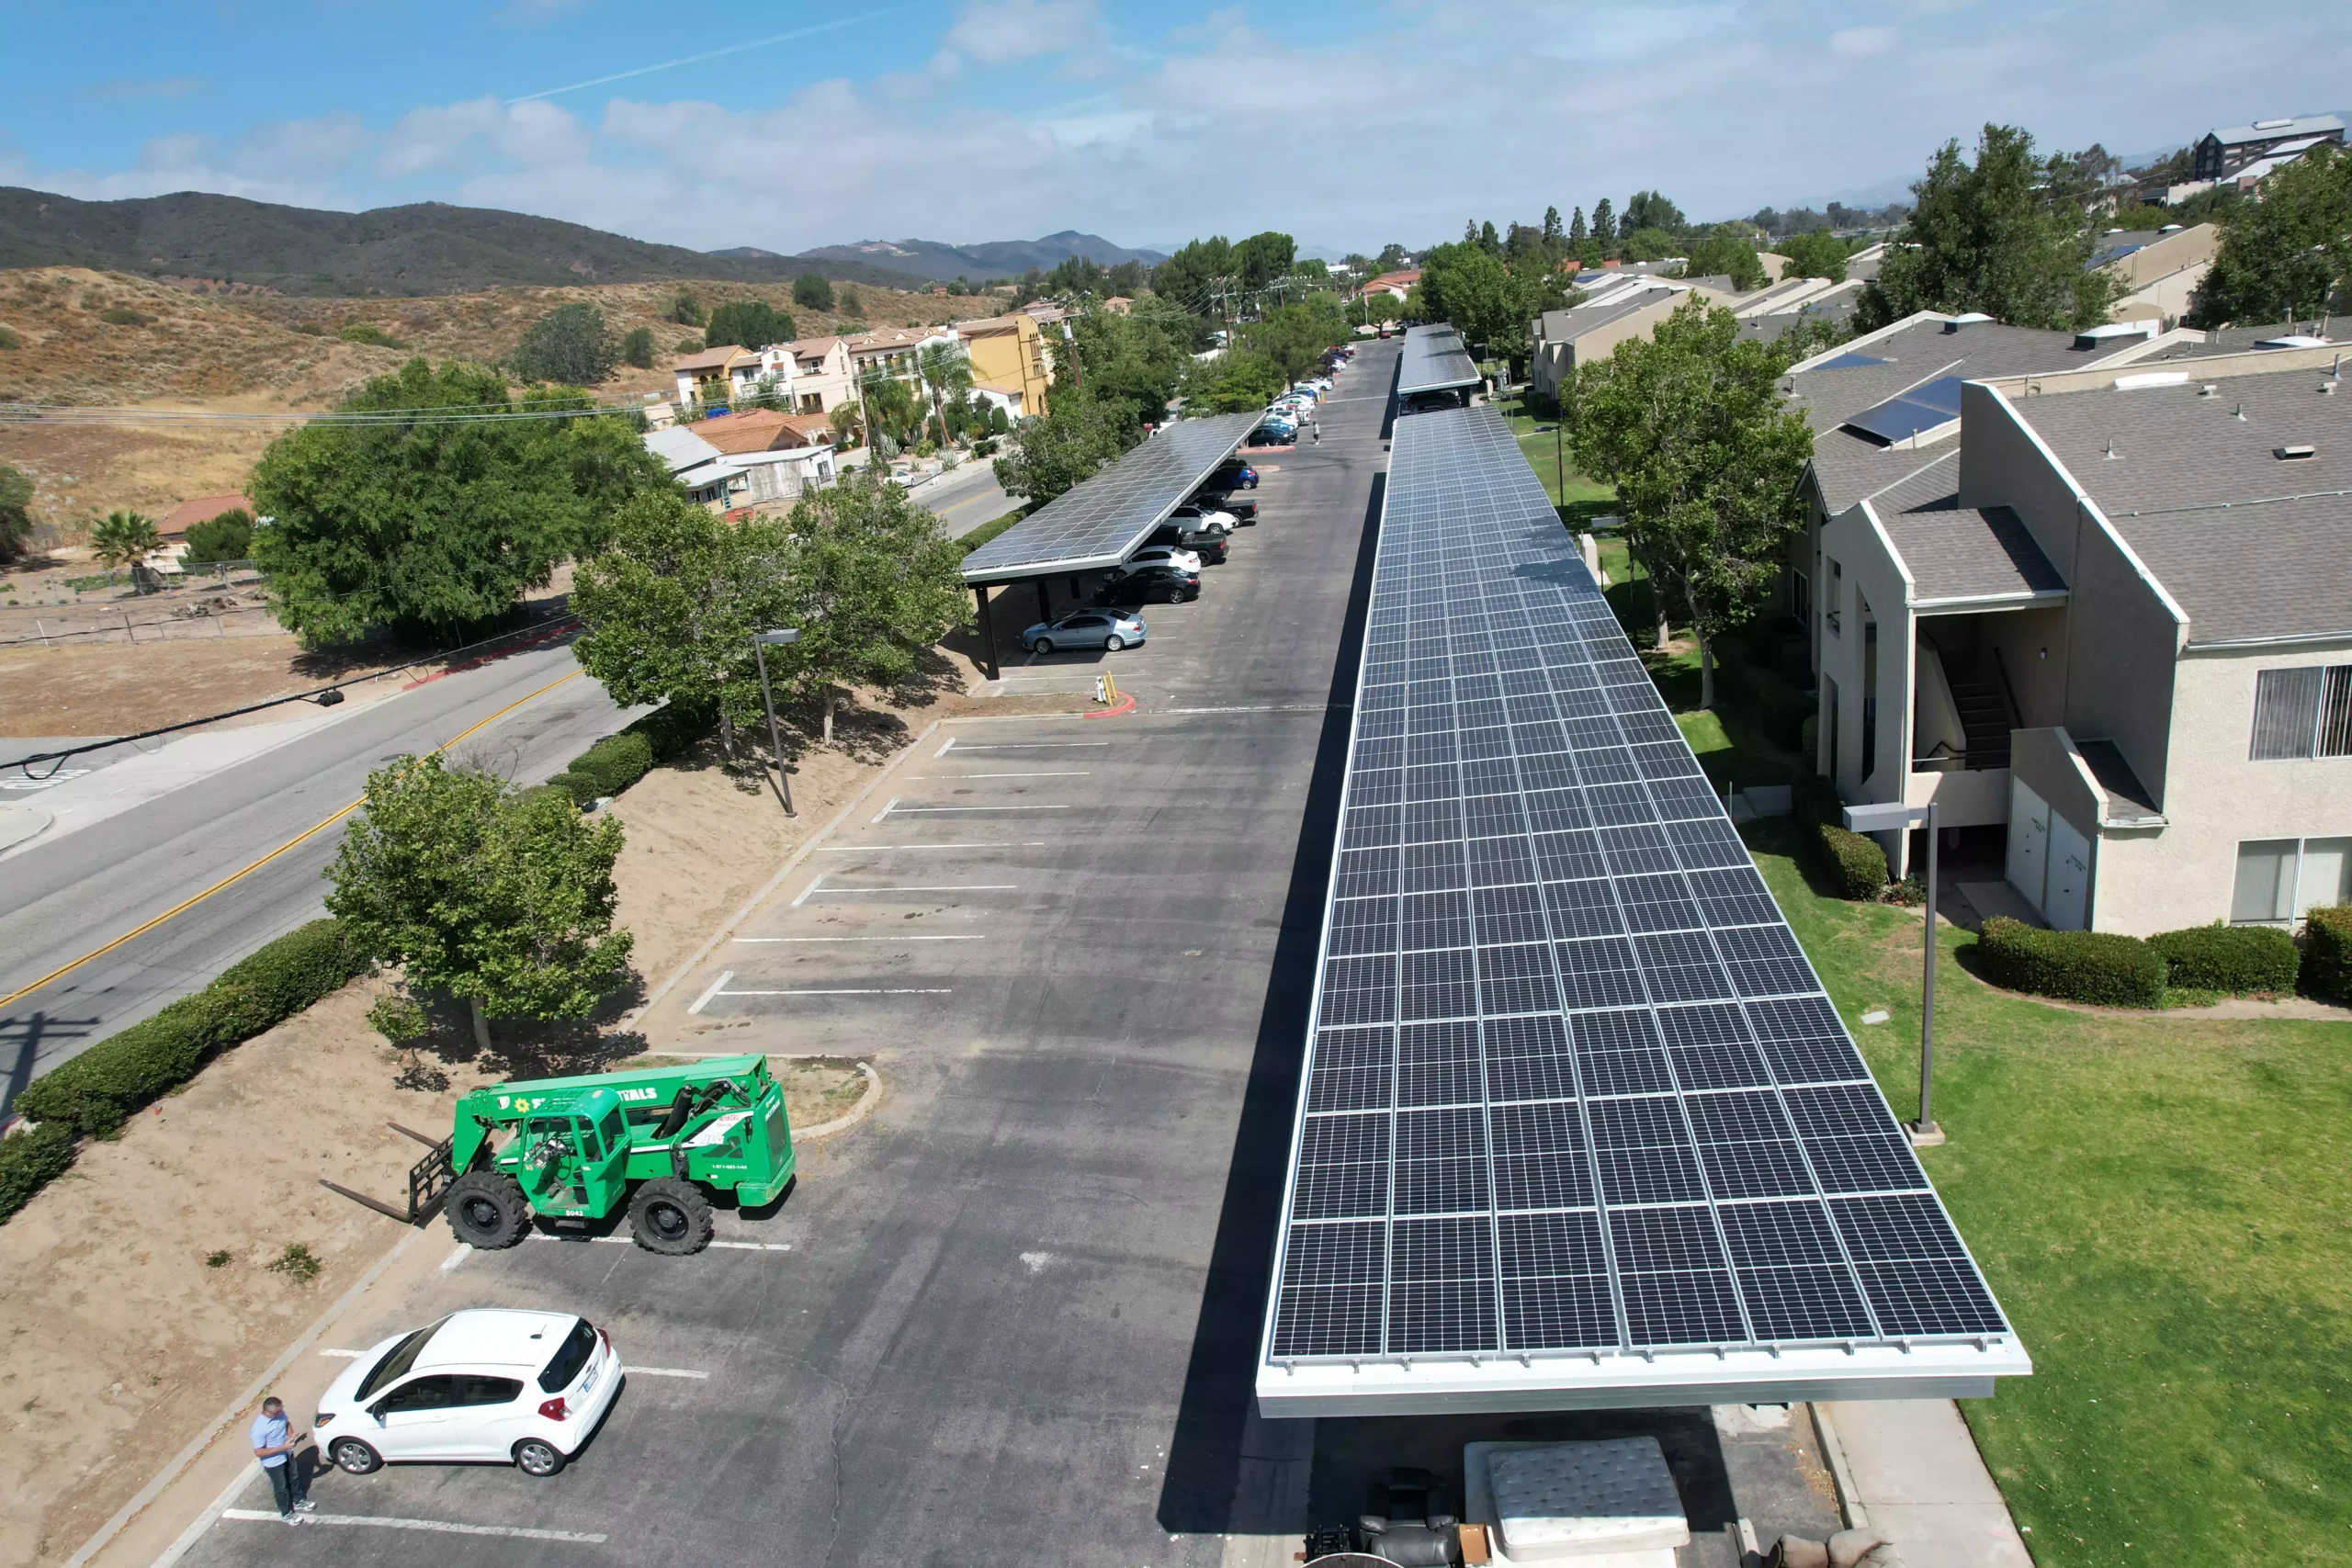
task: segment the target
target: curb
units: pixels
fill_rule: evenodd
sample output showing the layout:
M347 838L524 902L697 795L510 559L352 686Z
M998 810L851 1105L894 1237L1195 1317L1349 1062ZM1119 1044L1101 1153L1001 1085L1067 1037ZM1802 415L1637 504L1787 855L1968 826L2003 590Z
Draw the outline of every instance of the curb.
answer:
M1130 693L1117 705L1102 709L1083 712L1079 716L1085 719L1098 719L1117 716L1132 712L1136 707L1136 697Z
M845 1114L831 1121L806 1128L794 1130L792 1135L795 1142L829 1136L848 1130L866 1118L883 1093L882 1080L869 1063L862 1061L855 1065L866 1080L866 1086L858 1102Z

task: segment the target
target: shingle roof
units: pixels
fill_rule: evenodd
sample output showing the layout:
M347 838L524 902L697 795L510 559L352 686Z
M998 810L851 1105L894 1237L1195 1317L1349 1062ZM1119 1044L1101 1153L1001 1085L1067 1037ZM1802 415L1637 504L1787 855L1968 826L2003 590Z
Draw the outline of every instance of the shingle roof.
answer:
M708 348L697 354L684 356L674 361L673 368L680 371L724 368L730 359L748 352L741 345L729 344Z
M2320 135L2345 130L2344 121L2333 115L2324 115L2229 128L2218 128L2209 133L2225 146L2267 141L2279 137Z
M1905 455L1920 461L1913 473L1869 499L1887 536L1912 575L1915 605L2027 598L2065 592L2066 584L2014 512L2005 505L1987 509L1960 508L1955 495L1958 449L1951 447L1932 457L1917 451Z
M791 426L786 414L777 411L757 410L705 419L693 425L693 434L724 454L740 454L765 450L775 445L781 433Z
M2352 633L2352 389L2323 396L2328 372L2303 368L2217 379L2215 396L2201 396L2199 385L2057 393L2015 399L2018 410L2190 618L2189 640L2199 643ZM2305 444L2315 449L2312 457L2281 460L2276 450Z
M1828 513L1840 513L1858 500L1903 478L1924 460L1919 450L1891 448L1843 427L1843 422L1907 389L1945 376L1978 378L2080 368L2120 350L2115 344L2078 350L2071 333L2014 327L1990 321L1962 324L1951 331L1942 320L1917 323L1873 342L1850 344L1852 353L1888 363L1839 368L1824 366L1792 376L1796 402L1815 433L1814 468Z
M1544 312L1541 320L1542 341L1548 343L1572 342L1600 327L1682 292L1660 288L1643 289L1617 297L1605 303Z

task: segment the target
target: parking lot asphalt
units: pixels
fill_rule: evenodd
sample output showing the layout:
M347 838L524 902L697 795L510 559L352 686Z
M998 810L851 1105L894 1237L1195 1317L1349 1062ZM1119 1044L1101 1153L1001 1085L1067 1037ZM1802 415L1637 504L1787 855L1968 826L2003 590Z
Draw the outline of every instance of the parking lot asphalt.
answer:
M854 1131L803 1147L798 1188L769 1215L720 1214L720 1237L790 1247L661 1258L625 1245L543 1242L469 1256L419 1289L369 1303L385 1335L463 1305L531 1303L579 1311L610 1329L626 1361L707 1378L632 1377L605 1427L564 1474L538 1483L503 1467L397 1467L367 1478L322 1475L312 1529L224 1517L181 1559L194 1565L311 1561L508 1564L750 1559L803 1563L1216 1563L1222 1550L1283 1162L1347 720L1352 604L1360 614L1381 445L1377 398L1327 423L1322 446L1265 475L1261 514L1196 604L1149 607L1150 638L1111 666L1141 705L1115 719L1013 717L943 724L648 1021L649 1034L681 1050L849 1055L874 1062L887 1087L878 1109ZM1018 672L1091 683L1098 661L1066 654ZM1395 355L1374 349L1349 375L1385 387Z

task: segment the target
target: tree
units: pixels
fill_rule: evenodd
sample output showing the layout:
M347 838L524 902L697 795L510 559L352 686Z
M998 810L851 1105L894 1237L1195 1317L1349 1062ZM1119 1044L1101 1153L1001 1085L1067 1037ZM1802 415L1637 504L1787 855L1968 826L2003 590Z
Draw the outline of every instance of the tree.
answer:
M1645 229L1656 229L1670 233L1679 232L1688 227L1687 220L1679 209L1657 190L1635 191L1629 200L1623 218L1622 230L1627 232Z
M1589 237L1584 209L1578 206L1574 209L1566 237L1567 247L1571 254L1580 254Z
M1845 281L1849 252L1846 244L1825 229L1792 235L1777 247L1789 264L1783 277L1822 278L1834 282Z
M1284 388L1313 372L1327 349L1352 335L1344 313L1329 294L1319 294L1304 302L1282 306L1264 314L1261 321L1241 330L1241 345L1270 360L1281 373Z
M1686 277L1728 276L1734 290L1744 292L1762 288L1768 280L1754 243L1743 234L1718 230L1695 240L1689 247L1684 270Z
M1490 255L1500 256L1504 249L1501 238L1491 220L1486 220L1480 226L1475 242Z
M1023 419L1011 434L1012 450L995 459L992 466L998 482L1008 494L1025 499L1035 511L1091 476L1124 451L1114 419L1089 396L1057 387L1047 414Z
M1739 340L1740 323L1729 310L1690 299L1657 328L1654 339L1623 342L1610 357L1578 366L1564 399L1578 466L1589 476L1615 483L1630 547L1652 575L1658 592L1660 643L1665 641L1668 604L1678 604L1701 642L1702 706L1713 705L1713 638L1750 616L1777 576L1785 547L1803 524L1798 479L1811 454L1812 436L1802 414L1785 407L1777 384L1789 361L1776 346Z
M785 685L822 704L822 740L831 744L834 719L848 686L903 687L919 671L921 656L964 619L963 544L940 533L936 518L894 486L862 478L804 496L786 520L791 545L786 589L787 625L799 627L801 637L770 660L771 671Z
M182 563L194 565L250 559L254 521L253 514L242 508L233 508L189 526L185 536L187 547Z
M581 1019L627 977L632 937L612 927L616 894L612 873L624 840L619 821L607 814L591 821L559 790L520 791L483 774L450 769L438 754L402 757L368 775L366 809L352 820L329 874L334 886L325 901L356 949L380 963L402 964L411 987L445 991L470 1003L478 1044L490 1047L487 1018Z
M1616 243L1618 230L1611 199L1605 197L1597 203L1592 215L1591 238L1607 251Z
M814 311L823 312L832 310L835 302L834 292L830 281L820 275L810 273L797 277L792 286L792 297L796 304Z
M943 343L927 344L918 354L918 370L932 400L933 415L939 419L943 445L949 437L945 408L948 400L960 398L974 383L969 355L960 343Z
M856 315L861 309L859 294L854 286L845 284L837 292L837 302L839 310L852 316Z
M2260 201L2240 203L2226 213L2214 265L2198 291L2190 320L2197 325L2218 326L2230 322L2266 322L2352 308L2345 297L2352 288L2352 155L2323 144L2264 181Z
M162 541L154 519L134 511L117 509L93 526L90 542L98 559L111 569L133 564L161 547Z
M1566 240L1561 219L1555 206L1547 206L1542 223L1542 236L1545 244L1555 255L1559 254Z
M621 355L626 363L637 368L650 368L653 362L653 335L650 327L639 326L630 330L622 340Z
M1399 243L1393 242L1384 245L1374 261L1374 265L1382 271L1394 270L1403 267L1409 260L1410 253Z
M616 347L606 329L601 311L586 302L560 306L540 318L526 333L514 355L514 367L519 378L527 382L549 382L586 386L602 382L610 375L616 359Z
M1295 243L1290 235L1275 231L1264 231L1247 238L1232 247L1232 259L1243 289L1257 289L1290 272L1295 258Z
M1235 265L1230 243L1221 235L1193 241L1181 247L1152 272L1151 288L1159 297L1193 314L1213 317L1219 315L1219 297L1232 287Z
M1107 298L1111 291L1107 286L1107 273L1101 265L1083 255L1072 255L1065 259L1046 275L1043 285L1045 293L1057 298L1073 300L1083 297Z
M793 562L790 537L781 520L757 517L730 525L672 489L639 495L616 513L608 547L579 566L571 603L587 631L573 647L579 663L623 706L662 702L716 716L723 747L733 756L741 734L756 728L763 713L751 636L791 625L793 605L785 584Z
M664 313L664 320L679 324L698 327L704 324L705 315L698 300L692 292L682 290L676 296Z
M1931 158L1926 175L1912 186L1917 202L1909 220L1890 246L1878 276L1862 289L1856 310L1856 326L1867 332L1924 309L1950 312L1981 311L2011 325L2080 330L2103 321L2120 289L2115 279L2088 268L2096 236L2084 210L2075 159L2038 160L2030 135L2019 128L1987 125L1983 130L1973 166L1963 159L1959 142L1951 141Z
M1264 408L1291 383L1283 367L1265 355L1246 349L1233 349L1211 360L1192 365L1182 382L1187 412L1202 415L1250 412Z
M1423 277L1419 286L1423 319L1442 319L1460 330L1466 343L1484 345L1494 356L1516 360L1527 354L1530 323L1545 310L1557 308L1566 301L1566 290L1557 273L1545 262L1514 268L1477 245L1464 243L1433 248L1423 259Z
M1618 252L1622 259L1630 263L1660 261L1675 255L1685 248L1676 235L1656 227L1626 230L1619 242Z
M1056 351L1071 358L1087 395L1111 420L1122 450L1143 438L1145 425L1165 422L1168 404L1189 365L1190 317L1163 309L1136 310L1126 315L1091 310L1069 322L1071 340Z
M792 341L797 336L794 317L758 299L729 302L711 310L704 339L710 345L734 344L755 351L772 344Z
M1139 260L1129 260L1116 264L1108 270L1104 284L1111 296L1122 296L1132 298L1144 292L1148 284L1148 269Z
M0 563L20 558L29 546L32 529L30 507L35 489L30 479L12 466L0 463Z
M646 451L630 422L616 414L507 421L472 416L513 412L502 374L453 361L434 371L420 357L391 376L375 378L342 400L345 412L405 412L397 423L307 425L277 439L254 470L250 492L267 523L254 531L253 556L271 576L271 600L280 622L311 648L353 642L377 625L445 638L508 611L524 588L545 584L559 560L600 547L612 509L645 490L669 487L666 469ZM532 400L537 413L593 408L584 394L542 389ZM455 422L431 417L443 409L468 416Z

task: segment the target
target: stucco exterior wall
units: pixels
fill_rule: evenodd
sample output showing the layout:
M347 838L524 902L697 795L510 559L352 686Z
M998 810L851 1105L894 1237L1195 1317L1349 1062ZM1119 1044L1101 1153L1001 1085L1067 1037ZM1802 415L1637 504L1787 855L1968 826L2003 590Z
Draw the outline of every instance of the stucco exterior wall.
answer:
M1856 804L1901 800L1908 788L1913 700L1915 616L1909 605L1911 585L1863 502L1828 521L1821 532L1822 567L1815 583L1820 671L1836 683L1822 685L1818 726L1825 749L1834 731L1838 755L1823 760L1842 797ZM1876 621L1875 722L1871 754L1863 753L1865 699L1874 694L1865 660L1871 657L1865 626ZM1881 835L1898 878L1907 837ZM1829 631L1827 611L1838 610L1839 630ZM1838 562L1838 581L1833 585L1826 561ZM1838 709L1834 726L1829 710L1833 699Z
M2238 843L2252 840L2352 836L2352 757L2257 762L2249 760L2256 682L2261 670L2352 662L2352 639L2334 646L2278 652L2188 652L2178 660L2173 681L2173 727L2185 743L2175 748L2164 807L2168 825L2155 833L2114 835L2100 844L2095 898L2095 928L2143 935L2230 918Z

